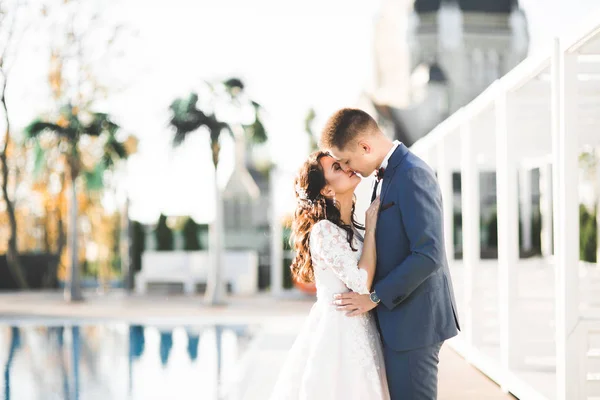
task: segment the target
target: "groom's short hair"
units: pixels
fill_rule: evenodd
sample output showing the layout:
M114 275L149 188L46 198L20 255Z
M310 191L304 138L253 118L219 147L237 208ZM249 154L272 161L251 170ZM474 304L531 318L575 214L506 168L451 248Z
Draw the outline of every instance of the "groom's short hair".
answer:
M320 143L321 147L327 149L336 148L342 150L349 144L353 142L360 136L364 134L370 134L379 129L377 123L369 114L362 110L353 108L344 108L337 111L329 118L324 127L321 136Z

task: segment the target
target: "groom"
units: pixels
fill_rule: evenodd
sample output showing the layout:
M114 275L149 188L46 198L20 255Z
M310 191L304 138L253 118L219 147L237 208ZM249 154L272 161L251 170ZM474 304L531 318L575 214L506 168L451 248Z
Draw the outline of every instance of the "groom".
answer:
M452 284L444 247L442 199L434 171L400 142L393 142L384 135L373 118L360 109L341 109L331 116L322 133L321 146L329 151L340 163L344 169L355 171L366 177L377 171L377 180L373 189L372 200L379 196L380 200L379 217L376 230L377 264L371 295L353 293L339 294L334 301L339 310L354 316L376 309L376 320L382 337L386 369L391 398L406 400L437 399L438 354L444 341L458 334L459 325Z

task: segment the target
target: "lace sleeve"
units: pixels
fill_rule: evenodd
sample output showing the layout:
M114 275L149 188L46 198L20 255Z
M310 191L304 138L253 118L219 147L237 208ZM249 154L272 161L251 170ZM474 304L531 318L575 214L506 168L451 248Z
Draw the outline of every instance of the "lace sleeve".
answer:
M311 232L310 241L311 257L316 261L320 261L330 268L349 289L357 293L364 294L370 293L366 286L367 276L367 271L358 267L355 253L349 245L345 231L329 221L321 221L314 225Z

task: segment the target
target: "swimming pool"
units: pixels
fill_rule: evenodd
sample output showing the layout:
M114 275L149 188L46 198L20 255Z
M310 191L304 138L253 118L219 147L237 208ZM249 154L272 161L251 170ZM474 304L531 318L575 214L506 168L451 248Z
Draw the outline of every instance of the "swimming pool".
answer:
M28 323L19 325L0 325L0 364L4 370L0 385L4 400L55 399L84 400L131 399L239 399L238 387L244 355L259 327L248 325L211 325L201 326L137 325L124 323L80 324L43 324Z

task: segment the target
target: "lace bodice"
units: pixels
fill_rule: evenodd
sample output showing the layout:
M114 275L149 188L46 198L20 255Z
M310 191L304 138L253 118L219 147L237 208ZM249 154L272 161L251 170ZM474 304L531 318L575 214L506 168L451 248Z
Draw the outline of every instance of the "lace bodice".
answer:
M320 299L324 298L330 300L334 294L344 292L349 290L363 294L369 293L366 283L367 279L367 271L358 268L358 263L362 250L362 243L355 234L353 241L353 247L358 251L353 251L348 242L346 231L327 220L321 220L313 226L310 237L310 248L316 282L317 296Z
M270 399L275 400L351 399L390 400L379 333L371 313L366 313L353 317L348 317L345 312L337 310L333 303L333 295L351 290L360 293L369 293L366 286L367 272L359 269L358 264L363 247L359 235L354 235L353 246L357 251L353 251L348 242L346 231L329 221L323 220L314 225L310 235L310 248L315 276L318 300L312 309L292 348L282 369Z

